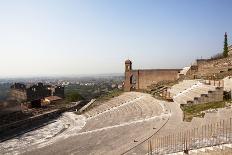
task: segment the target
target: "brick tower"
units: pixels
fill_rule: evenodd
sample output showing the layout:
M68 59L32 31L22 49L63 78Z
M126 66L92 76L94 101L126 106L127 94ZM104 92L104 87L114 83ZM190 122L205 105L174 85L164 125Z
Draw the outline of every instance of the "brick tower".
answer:
M131 79L130 81L131 77L132 73L131 74L132 68L132 63L129 59L125 61L125 76L124 87L124 91L130 91L131 89L132 84L131 83Z

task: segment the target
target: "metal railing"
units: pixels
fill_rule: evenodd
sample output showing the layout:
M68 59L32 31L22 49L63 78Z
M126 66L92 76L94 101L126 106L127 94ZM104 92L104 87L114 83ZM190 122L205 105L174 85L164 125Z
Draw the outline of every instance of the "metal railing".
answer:
M227 118L229 119L219 120L218 122L201 125L191 128L180 131L183 129L178 129L180 130L176 132L172 130L172 134L168 133L168 131L166 135L163 134L159 136L159 132L156 133L152 136L146 140L135 146L129 150L123 153L124 154L136 154L159 155L172 153L183 152L187 153L191 150L199 149L201 148L215 146L225 144L232 143L232 118ZM175 130L179 130L177 129L172 129Z
M196 149L213 146L230 143L232 143L232 119L230 118L226 120L220 120L219 122L208 124L202 126L197 128L193 128L185 131L175 133L163 136L155 136L147 141L148 145L147 153L150 155L155 154L165 154L179 152L187 152L190 150Z

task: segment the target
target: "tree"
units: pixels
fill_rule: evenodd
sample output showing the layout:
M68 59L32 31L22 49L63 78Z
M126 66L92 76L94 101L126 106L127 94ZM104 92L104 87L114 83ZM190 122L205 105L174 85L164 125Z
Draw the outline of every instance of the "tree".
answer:
M227 33L225 31L224 42L224 47L223 56L226 57L228 56L228 51L229 53L228 48L227 37Z
M78 92L74 91L70 92L66 95L66 100L69 102L76 102L80 100L83 100L84 99Z

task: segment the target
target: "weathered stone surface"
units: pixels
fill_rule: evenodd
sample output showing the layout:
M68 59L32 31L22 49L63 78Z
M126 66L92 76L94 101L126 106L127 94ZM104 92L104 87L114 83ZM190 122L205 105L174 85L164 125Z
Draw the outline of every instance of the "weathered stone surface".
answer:
M216 77L218 74L223 73L230 72L232 69L232 56L228 56L230 57L215 60L205 59L200 59L196 60L196 64L190 67L190 69L187 73L187 75L193 78L210 77L208 76Z
M177 79L178 79L178 73L179 73L181 69L150 69L136 70L132 70L132 62L128 60L125 63L125 73L124 90L126 91L137 90L141 89L145 89L152 84L155 84L159 82L164 80L169 81L173 81Z

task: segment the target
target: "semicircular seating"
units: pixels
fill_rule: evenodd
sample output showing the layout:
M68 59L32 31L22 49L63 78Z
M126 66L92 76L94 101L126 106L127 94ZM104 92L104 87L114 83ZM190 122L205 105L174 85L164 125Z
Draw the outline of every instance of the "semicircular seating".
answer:
M132 99L133 100L125 101L126 95L122 96L123 99L120 98L113 102L111 101L105 103L101 106L95 107L91 112L87 111L88 115L92 115L92 117L89 117L85 127L84 127L82 131L84 132L98 129L103 128L125 124L132 123L137 121L146 119L161 115L163 113L164 113L163 109L159 103L163 101L159 101L154 98L148 94L139 93L141 94L140 96L137 92L137 97ZM118 101L124 101L124 103L120 103L116 104L114 103ZM114 105L118 105L119 106L114 106Z

